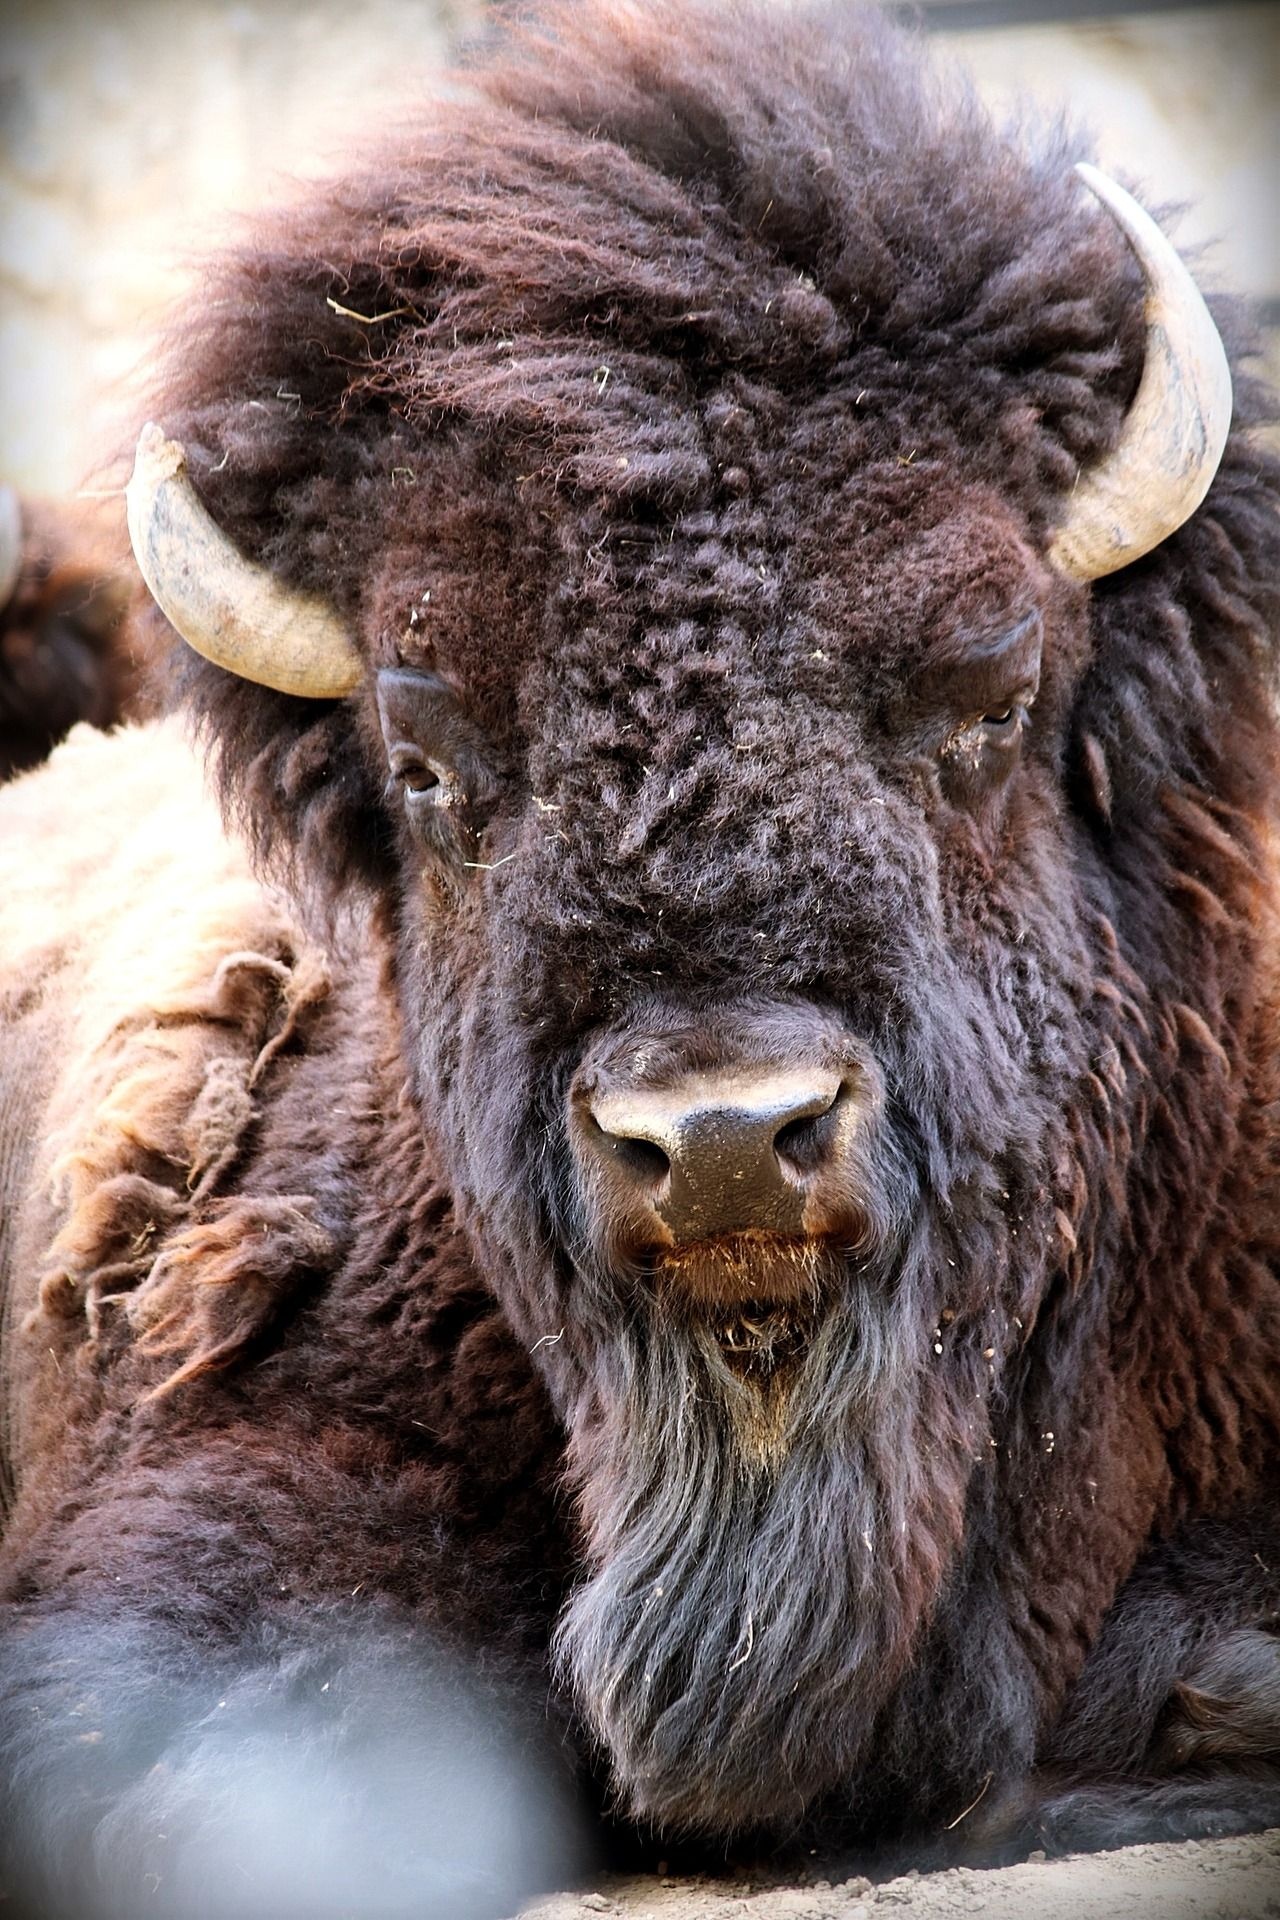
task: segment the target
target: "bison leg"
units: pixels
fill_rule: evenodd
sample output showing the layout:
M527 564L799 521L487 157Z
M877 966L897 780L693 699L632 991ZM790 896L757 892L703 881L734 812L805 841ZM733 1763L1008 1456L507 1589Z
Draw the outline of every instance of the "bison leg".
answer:
M1039 1845L1056 1852L1122 1845L1142 1840L1214 1837L1280 1824L1280 1526L1257 1510L1233 1521L1199 1522L1147 1556L1119 1596L1037 1772L1017 1800L994 1812L985 1833L1004 1853Z
M1111 1849L1144 1842L1218 1838L1280 1826L1280 1770L1272 1770L1270 1779L1249 1779L1236 1772L1212 1778L1168 1782L1157 1785L1121 1785L1065 1791L1041 1803L1024 1832L1024 1846L1036 1845L1054 1854Z

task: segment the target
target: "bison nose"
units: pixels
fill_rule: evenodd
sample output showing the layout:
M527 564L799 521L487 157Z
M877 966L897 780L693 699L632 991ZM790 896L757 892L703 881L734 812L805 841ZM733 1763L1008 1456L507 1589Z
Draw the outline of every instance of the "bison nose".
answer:
M584 1142L604 1168L606 1193L639 1226L646 1215L660 1224L659 1240L680 1243L757 1230L792 1235L824 1230L822 1194L845 1154L851 1105L849 1081L836 1072L810 1069L692 1076L671 1089L597 1088L585 1099Z

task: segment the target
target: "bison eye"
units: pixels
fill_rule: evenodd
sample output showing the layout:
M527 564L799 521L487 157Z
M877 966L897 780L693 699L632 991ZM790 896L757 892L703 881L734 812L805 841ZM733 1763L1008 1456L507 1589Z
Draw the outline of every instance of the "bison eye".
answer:
M1029 716L1030 699L1017 698L994 705L976 717L960 725L943 743L937 760L945 791L955 804L975 805L1010 778L1019 761L1023 739Z
M397 805L416 838L445 859L471 859L497 790L483 737L467 716L456 693L440 676L412 669L387 669L378 674L376 696L389 774L385 799L395 809Z
M1043 625L1037 608L1016 617L993 620L988 632L958 632L929 667L923 689L930 698L938 731L933 737L933 753L943 794L956 806L978 806L1013 776L1018 766L1039 688Z
M1029 699L1015 698L994 705L964 729L955 744L961 758L967 758L975 773L984 761L991 775L1001 779L1016 759L1022 735L1028 720Z
M417 760L392 769L394 778L408 795L417 796L426 795L440 790L442 783L441 774Z

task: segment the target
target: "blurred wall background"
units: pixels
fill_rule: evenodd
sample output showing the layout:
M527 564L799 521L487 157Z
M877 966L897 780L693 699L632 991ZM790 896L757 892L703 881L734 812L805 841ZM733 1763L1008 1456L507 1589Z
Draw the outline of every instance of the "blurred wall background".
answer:
M19 0L0 8L0 476L32 491L59 493L92 483L96 460L119 443L138 413L132 378L145 358L147 337L171 300L200 297L189 266L244 214L306 176L331 170L363 132L402 112L484 15L480 0ZM1177 233L1187 243L1218 239L1199 269L1206 283L1238 286L1261 301L1280 377L1280 227L1273 204L1280 173L1280 6L1261 0L1200 6L1141 0L930 0L909 9L933 36L940 58L964 60L1000 108L1030 94L1045 113L1068 108L1098 129L1104 163L1146 184L1157 199L1193 202Z

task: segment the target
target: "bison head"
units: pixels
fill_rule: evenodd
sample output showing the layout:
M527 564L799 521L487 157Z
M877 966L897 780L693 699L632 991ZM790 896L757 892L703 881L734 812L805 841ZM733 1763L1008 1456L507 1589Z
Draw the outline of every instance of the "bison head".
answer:
M1178 532L1214 477L1230 407L1220 346L1184 271L1146 217L1106 182L1085 193L1065 144L1018 153L962 98L946 98L881 25L653 8L560 10L503 46L457 105L227 264L165 386L165 425L182 438L134 481L135 544L163 607L203 654L181 669L237 814L313 896L363 900L390 956L407 1073L468 1231L566 1420L586 1571L559 1627L559 1655L632 1807L674 1826L732 1829L798 1812L858 1773L874 1736L882 1764L929 1645L972 1667L963 1749L974 1776L1025 1755L1166 1495L1151 1428L1103 1331L1154 1221L1134 1208L1159 1127L1180 1142L1187 1261L1215 1202L1195 1184L1213 1155L1182 1112L1221 1052L1227 977L1257 925L1257 848L1241 826L1271 729L1258 701L1244 488ZM1180 832L1220 849L1197 878L1170 851ZM1085 1489L1100 1508L1087 1553L1077 1524Z

